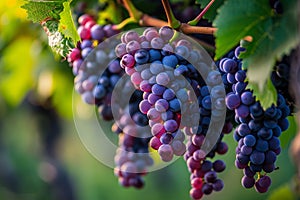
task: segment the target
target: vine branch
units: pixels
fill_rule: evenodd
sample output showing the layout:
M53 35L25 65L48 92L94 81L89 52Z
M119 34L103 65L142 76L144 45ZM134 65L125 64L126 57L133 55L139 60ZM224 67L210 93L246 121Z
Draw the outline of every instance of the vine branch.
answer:
M167 17L168 23L169 26L175 29L179 28L180 27L180 23L175 17L170 5L168 0L161 0L162 3Z
M142 13L142 12L135 8L135 7L131 1L129 0L121 0L121 3L125 8L128 12L130 17L131 18L137 21L140 19L143 14Z
M214 34L217 29L212 27L208 27L192 26L188 24L184 23L181 23L180 28L179 26L178 30L186 34L200 33L203 34ZM139 25L142 26L155 26L157 27L168 26L168 23L165 21L158 19L152 17L146 14L145 13L139 21Z
M201 34L211 34L211 35L215 33L217 29L213 27L209 27L193 26L186 23L181 23L175 18L170 6L169 2L165 0L162 0L166 13L168 20L168 22L164 21L165 20L158 19L143 13L135 8L131 1L129 0L124 0L121 2L125 8L129 13L131 19L126 19L118 25L116 26L120 29L126 25L126 24L134 22L139 23L140 26L151 26L156 27L171 26L171 27L176 29L181 32L187 34L192 34L196 33ZM170 20L173 25L172 24L170 25Z

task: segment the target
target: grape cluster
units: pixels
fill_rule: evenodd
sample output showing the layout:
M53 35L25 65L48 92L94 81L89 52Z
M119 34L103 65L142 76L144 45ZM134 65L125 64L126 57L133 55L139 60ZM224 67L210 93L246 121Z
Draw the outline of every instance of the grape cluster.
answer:
M264 110L259 102L247 87L247 71L242 68L242 61L239 57L239 53L246 50L242 47L238 47L217 63L219 71L214 70L211 63L205 63L202 53L194 46L190 40L180 38L170 27L154 28L146 28L140 36L140 31L126 31L120 38L121 42L112 40L104 41L118 33L114 25L99 25L91 15L82 14L83 9L79 11L82 15L78 19L78 32L81 40L74 49L70 40L58 32L58 22L50 20L41 23L49 37L49 45L57 52L66 57L72 67L75 78L75 89L86 103L96 105L100 117L106 121L115 120L111 130L119 136L118 147L115 158L115 175L119 178L119 182L122 186L140 188L144 186L143 176L147 174L148 168L153 165L153 161L149 154L149 147L157 151L162 161L169 162L176 156L183 156L190 174L191 189L190 193L191 199L200 199L205 195L222 190L225 185L217 174L225 170L226 165L221 159L214 159L217 154L222 155L228 151L228 145L221 139L235 128L233 137L237 141L235 166L243 170L242 185L246 188L255 187L256 191L262 193L267 192L271 184L271 179L268 174L277 169L276 160L281 151L279 136L290 126L286 116L291 114L293 99L288 92L290 67L287 60L278 62L271 75L271 79L278 92L277 104ZM189 7L176 14L185 21L193 20L199 10L195 7ZM280 15L284 12L281 0L270 0L269 3L274 15ZM194 36L205 40L214 45L214 40L212 36L198 34ZM118 84L122 89L117 96L113 96ZM208 22L201 20L200 24L211 26ZM222 130L214 128L221 124ZM222 119L226 113L225 124ZM125 75L130 79L124 79ZM106 48L114 46L117 48ZM179 2L178 7L182 7Z
M114 60L115 56L114 51L105 51L105 44L104 40L116 34L118 31L113 30L111 25L99 26L96 22L90 15L84 14L78 18L79 27L78 32L81 38L82 42L78 43L77 47L73 49L68 56L68 61L73 69L73 73L75 76L75 88L77 92L81 94L83 101L89 104L95 104L99 107L98 110L101 117L105 120L112 120L113 117L111 111L111 93L114 87L124 72L119 64L119 60ZM98 47L96 52L94 58L90 58L84 62L92 50L101 42L103 42L102 46ZM111 60L108 65L106 70L106 63Z
M130 99L128 107L129 112L125 112L126 106L121 112L121 118L115 122L112 128L115 133L119 134L119 147L116 154L115 159L115 175L119 177L119 182L122 186L127 187L132 186L137 188L141 188L144 186L144 182L142 178L147 172L147 168L153 164L153 161L149 154L148 146L150 138L147 136L147 132L137 130L142 126L148 126L148 121L146 115L140 112L138 108L138 104L142 99L142 92L135 90L133 94Z
M116 98L112 99L112 93L117 84L124 72L120 65L120 60L115 57L114 49L107 49L107 43L113 41L103 41L118 32L113 30L111 25L99 26L91 16L84 14L78 18L79 25L78 32L81 38L82 42L77 45L71 52L68 57L68 61L73 68L73 72L75 76L75 89L81 96L84 102L91 104L95 104L98 108L99 116L104 120L109 121L113 119L112 104L118 107L121 117L119 121L113 125L113 131L119 135L119 147L116 152L115 161L116 166L115 173L119 178L120 184L126 187L132 186L138 188L143 187L144 183L142 177L147 173L147 167L152 165L153 161L148 154L148 145L150 138L143 138L139 135L133 135L138 132L138 125L144 126L148 124L147 117L138 110L138 103L142 98L141 93L135 92L132 96L129 106L132 113L126 113L123 102ZM122 96L131 95L128 90L122 90ZM123 81L129 88L128 81ZM90 52L94 49L94 55ZM135 121L129 121L132 117Z
M172 29L165 27L158 32L155 28L146 29L141 37L134 31L130 31L122 35L122 43L116 47L116 53L122 58L120 63L130 77L132 82L136 88L143 92L143 99L139 105L140 111L148 116L151 132L154 137L151 140L150 145L158 151L163 161L171 161L174 155L182 155L185 150L185 146L183 142L184 137L176 137L179 130L181 118L180 104L188 101L188 95L185 89L187 81L174 80L178 76L189 71L188 66L181 63L175 55L171 53L173 47L168 42L174 34ZM174 50L181 51L186 54L189 50L184 46L179 46ZM180 68L175 69L178 64ZM163 49L162 53L159 49ZM175 146L171 144L176 144Z
M172 160L174 154L179 156L185 154L185 159L190 172L191 172L191 184L193 188L190 194L193 199L199 199L205 194L210 194L213 190L220 191L224 186L223 181L217 178L217 172L222 172L225 168L225 164L222 160L210 161L206 158L214 158L215 153L224 154L228 151L228 146L222 141L223 135L231 132L232 124L228 121L225 125L222 133L217 142L210 151L206 151L210 145L208 141L204 146L204 140L208 132L211 120L211 116L219 116L226 113L225 98L225 91L222 85L222 79L219 72L213 70L209 72L202 68L201 75L191 63L197 63L201 62L201 54L193 48L191 43L187 40L182 39L178 39L171 43L168 41L173 37L174 31L168 27L163 27L157 31L155 28L147 28L140 37L136 31L129 31L121 36L122 43L116 47L116 53L121 59L120 64L125 70L126 74L130 76L132 82L137 90L143 91L143 99L139 104L139 108L141 112L147 115L153 136L150 141L150 145L153 149L157 150L162 160L167 162ZM183 142L186 136L188 136L187 148ZM195 100L191 95L195 93Z
M209 94L208 86L203 86L200 90L199 98L200 114L200 119L197 134L189 134L188 130L185 131L189 136L189 140L187 144L187 150L184 156L185 161L186 160L188 168L191 174L191 184L192 188L190 191L190 196L194 199L200 199L204 194L207 195L211 194L214 191L219 191L223 189L224 185L223 181L217 177L217 173L224 171L226 167L225 163L221 160L217 160L213 161L209 160L214 158L216 153L222 155L228 151L228 147L226 143L222 141L224 134L229 134L232 130L232 125L230 121L226 121L221 134L219 137L217 142L209 152L205 152L202 148L203 148L203 143L208 130L211 118L211 109L212 103L210 101L211 97L217 98L224 95L225 97L225 92L222 88L218 87L213 88ZM224 109L222 103L226 100L221 98L214 105L218 109Z
M285 99L287 104L290 108L290 110L293 110L295 102L295 98L292 97L289 91L290 81L290 69L291 67L289 58L290 57L284 56L281 61L278 61L275 65L274 69L271 74L271 80L276 89Z
M114 26L110 24L102 26L96 23L96 20L91 16L87 14L82 14L78 19L79 26L77 30L80 37L82 41L78 43L77 47L73 49L72 50L68 56L68 61L71 65L73 67L73 71L74 75L77 75L81 65L83 61L96 46L107 38L108 38L118 33L119 31L114 29Z
M234 52L230 53L227 57L220 60L219 65L220 70L226 78L225 83L229 92L226 97L226 104L229 109L235 111L235 120L238 125L234 132L234 138L238 143L236 150L236 159L235 163L237 168L244 170L244 176L242 179L242 185L246 188L251 188L254 186L257 191L261 193L266 192L271 184L271 180L267 174L270 173L276 169L275 163L277 156L281 151L279 137L288 127L289 123L286 117L290 114L290 109L282 95L278 93L277 106L273 105L264 111L259 101L257 101L250 90L246 88L247 84L246 79L246 71L242 69L242 60L237 58L241 52L246 50L242 47L237 47ZM257 178L255 181L255 176L257 173ZM264 170L265 174L262 173Z

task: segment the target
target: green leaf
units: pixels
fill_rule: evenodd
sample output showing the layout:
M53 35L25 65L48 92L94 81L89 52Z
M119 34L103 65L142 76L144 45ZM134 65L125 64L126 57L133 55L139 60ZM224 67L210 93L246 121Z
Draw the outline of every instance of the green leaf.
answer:
M290 116L287 118L289 122L289 128L281 134L280 138L280 142L283 149L284 148L288 147L288 146L294 137L296 136L297 132L298 129L297 124L295 117L296 116Z
M272 83L271 79L269 78L268 77L266 86L264 87L262 91L259 88L258 84L250 82L249 84L248 82L247 88L251 90L253 93L253 94L260 103L264 109L265 110L271 106L273 104L277 105L276 104L277 100L277 93L276 89Z
M63 9L63 5L62 5L65 0L60 0L50 1L44 0L46 1L26 1L26 3L20 7L27 11L28 19L34 22L35 23L40 23L44 20L48 18L58 19L59 16L56 14L59 13Z
M297 27L297 11L296 0L282 0L284 11L282 15L275 14L269 5L269 1L254 0L250 1L238 0L228 0L220 10L220 13L214 22L214 24L218 29L216 33L216 59L218 59L238 44L240 40L247 36L252 36L252 41L247 45L245 53L241 53L240 58L243 58L243 68L248 69L247 74L249 82L257 94L266 91L272 93L269 86L266 87L269 76L275 63L276 59L281 59L284 54L288 54L299 42L299 37Z
M48 30L46 31L48 38L48 43L51 48L52 48L53 52L54 52L64 57L66 57L72 49L73 48L75 47L74 43L72 39L67 37L59 31L58 32L59 22L55 20L49 20L44 23L43 22L43 26L44 30Z
M62 33L65 37L70 38L74 41L74 44L78 44L76 43L81 40L79 36L75 25L72 16L70 5L70 1L63 3L64 10L60 13L60 21L58 30Z
M209 9L204 16L205 19L207 19L212 22L216 17L218 13L218 9L224 4L225 0L219 0L215 1ZM199 4L200 4L201 9L205 8L211 0L196 0L196 3Z

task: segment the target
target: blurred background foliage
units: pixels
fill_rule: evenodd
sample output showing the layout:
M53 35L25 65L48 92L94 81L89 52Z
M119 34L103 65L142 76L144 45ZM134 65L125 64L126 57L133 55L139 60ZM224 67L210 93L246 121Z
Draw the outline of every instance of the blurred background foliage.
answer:
M7 200L73 200L108 200L131 199L155 200L173 199L178 200L189 199L189 174L182 159L161 170L152 172L146 176L146 187L142 190L121 188L111 169L103 165L92 157L84 147L77 134L72 117L72 104L73 82L72 70L64 60L55 56L48 46L46 35L41 27L26 20L26 12L20 8L22 2L18 0L1 0L0 5L0 199ZM297 131L294 125L285 138L285 146L278 160L279 169L271 175L273 182L270 193L264 194L258 194L253 190L245 190L240 183L242 172L234 167L236 145L231 136L225 137L230 147L228 154L222 157L227 164L227 170L221 174L225 184L224 190L204 198L205 199L237 199L241 198L245 200L256 199L297 199L293 193L295 169L289 155L289 149L290 135ZM119 6L108 1L105 10L98 15L104 24L107 20L117 22L124 15L122 10L111 15L112 10L119 10ZM148 2L136 0L136 5L142 10L155 16L161 13L160 1ZM190 1L183 1L184 5Z

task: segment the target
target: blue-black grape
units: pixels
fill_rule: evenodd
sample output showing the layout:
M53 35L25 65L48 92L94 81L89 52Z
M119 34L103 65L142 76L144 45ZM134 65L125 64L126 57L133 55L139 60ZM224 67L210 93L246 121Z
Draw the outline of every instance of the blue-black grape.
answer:
M260 103L253 94L253 92L246 88L248 83L246 81L247 71L241 68L243 61L239 58L239 54L246 49L242 47L237 47L235 50L234 55L231 53L226 57L222 59L218 62L220 71L226 79L223 79L227 89L226 105L229 110L234 110L235 116L235 120L238 125L234 133L234 139L240 143L236 149L236 163L237 168L246 170L245 175L242 179L242 185L246 188L250 188L254 186L258 192L266 192L271 183L259 184L264 179L269 179L268 175L263 177L258 176L257 181L253 178L255 174L264 171L269 174L276 169L275 164L277 155L280 153L280 142L278 138L284 130L288 128L289 124L286 118L290 113L289 105L286 100L282 95L286 95L286 92L282 92L282 83L285 82L284 88L288 87L287 80L289 72L288 66L283 64L277 64L271 76L278 93L277 106L273 105L265 110L262 107Z

